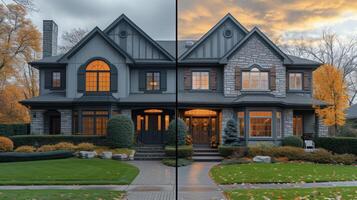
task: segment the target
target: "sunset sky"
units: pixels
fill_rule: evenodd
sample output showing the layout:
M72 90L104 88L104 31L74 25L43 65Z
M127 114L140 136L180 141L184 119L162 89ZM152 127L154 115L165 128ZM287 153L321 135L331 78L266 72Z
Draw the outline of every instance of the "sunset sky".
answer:
M321 30L328 29L337 33L342 36L349 36L353 35L357 36L357 0L208 0L179 0L179 37L184 39L191 38L198 38L207 31L225 15L229 12L243 25L250 30L252 27L257 26L263 30L269 37L273 38L282 37L283 39L300 38L302 34L307 38L314 38L321 34Z

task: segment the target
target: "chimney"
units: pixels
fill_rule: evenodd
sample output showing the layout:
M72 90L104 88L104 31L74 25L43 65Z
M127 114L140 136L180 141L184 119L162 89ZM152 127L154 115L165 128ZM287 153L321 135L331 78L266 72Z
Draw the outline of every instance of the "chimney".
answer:
M58 27L56 23L52 20L43 20L43 58L48 57L55 56L57 53L57 47L58 31Z

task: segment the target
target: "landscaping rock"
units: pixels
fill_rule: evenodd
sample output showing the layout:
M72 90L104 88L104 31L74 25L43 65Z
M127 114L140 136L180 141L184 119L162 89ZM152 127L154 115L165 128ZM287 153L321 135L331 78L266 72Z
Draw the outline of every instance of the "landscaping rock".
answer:
M94 151L80 151L79 154L80 158L84 158L89 159L95 158L97 155L98 154Z
M112 159L117 160L127 160L128 158L129 157L125 154L114 154L112 157Z
M108 151L104 151L106 152L104 152L99 156L103 159L112 159L112 152Z
M271 163L271 157L269 156L255 156L253 159L254 162L259 163Z

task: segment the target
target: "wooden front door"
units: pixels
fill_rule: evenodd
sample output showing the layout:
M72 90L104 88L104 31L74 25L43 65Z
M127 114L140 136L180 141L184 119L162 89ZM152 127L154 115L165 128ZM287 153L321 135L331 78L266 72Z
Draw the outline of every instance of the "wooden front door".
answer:
M50 116L49 123L49 133L52 134L60 134L61 132L61 125L60 116Z
M199 118L192 118L191 127L192 132L192 136L193 144L210 144L211 132L211 127L210 118L206 117L201 117Z

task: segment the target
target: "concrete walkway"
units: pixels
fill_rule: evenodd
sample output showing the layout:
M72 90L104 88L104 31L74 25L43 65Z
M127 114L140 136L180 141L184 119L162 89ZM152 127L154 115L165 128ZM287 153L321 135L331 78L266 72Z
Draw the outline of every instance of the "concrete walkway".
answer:
M178 170L179 177L178 179L179 193L178 191L179 200L224 200L225 198L223 195L222 191L212 180L209 176L209 171L212 167L219 163L209 162L194 162L192 165L181 167Z

